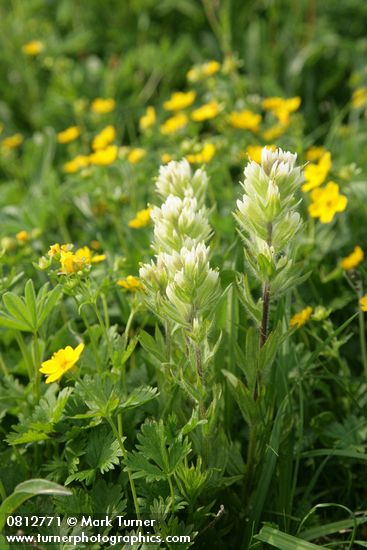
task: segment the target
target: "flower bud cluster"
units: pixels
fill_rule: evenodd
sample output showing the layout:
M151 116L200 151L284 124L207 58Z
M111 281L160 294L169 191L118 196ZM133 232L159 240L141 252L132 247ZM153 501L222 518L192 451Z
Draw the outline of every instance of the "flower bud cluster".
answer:
M209 267L209 248L205 244L212 232L208 221L208 211L204 204L205 195L208 179L204 170L197 170L192 174L190 166L186 160L178 162L172 161L165 167L161 167L156 186L158 192L166 201L159 207L154 207L151 214L154 225L154 238L153 247L156 252L156 260L141 266L139 273L146 289L147 300L151 308L160 316L187 327L192 327L194 322L203 317L217 299L219 291L218 272Z
M242 199L237 201L237 210L235 214L246 244L246 257L250 268L254 275L263 283L272 283L273 291L280 292L286 290L287 279L295 274L292 260L288 257L295 237L302 225L302 220L296 209L298 202L296 195L303 178L302 169L296 166L297 155L277 149L273 150L263 147L260 164L254 161L249 162L244 171L245 180L242 184L244 192Z

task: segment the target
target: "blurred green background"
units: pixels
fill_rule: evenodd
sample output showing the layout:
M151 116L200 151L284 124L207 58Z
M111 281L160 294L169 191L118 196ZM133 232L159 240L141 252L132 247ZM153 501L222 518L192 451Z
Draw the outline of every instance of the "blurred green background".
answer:
M154 102L174 88L179 88L184 84L186 71L195 63L208 59L222 60L233 54L239 61L249 93L300 95L308 126L315 128L320 122L326 122L334 115L336 106L344 105L350 96L350 86L362 83L365 78L367 10L367 3L361 0L329 0L324 2L312 0L129 0L2 0L0 4L1 90L0 117L4 122L29 131L53 124L57 126L67 125L71 101L93 98L98 94L112 95L125 106L120 115L129 118L143 102ZM47 51L36 79L28 59L19 57L20 46L32 39L42 40L46 45Z

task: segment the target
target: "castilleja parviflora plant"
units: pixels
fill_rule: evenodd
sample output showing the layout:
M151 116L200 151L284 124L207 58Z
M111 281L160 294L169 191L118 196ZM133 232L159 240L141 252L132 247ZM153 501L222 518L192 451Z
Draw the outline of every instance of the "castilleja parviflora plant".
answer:
M242 199L238 200L235 215L241 233L245 243L245 257L247 270L262 284L262 296L256 303L251 295L246 277L242 276L239 282L242 293L242 300L248 311L260 327L260 346L264 345L267 338L269 309L272 298L277 299L302 280L302 267L295 264L293 256L296 243L296 236L303 224L300 215L296 210L299 200L297 192L303 179L301 168L296 166L297 155L277 149L275 151L263 147L260 165L254 161L249 162L244 171L244 180L242 184L244 192Z
M211 235L211 229L208 221L209 213L204 203L208 180L206 173L202 168L192 173L190 165L185 159L179 162L172 161L166 166L161 167L156 183L157 193L165 200L160 207L154 206L151 215L154 225L154 240L152 246L156 254L155 260L141 266L140 275L146 289L146 299L149 306L165 325L166 337L170 353L172 348L172 338L180 332L187 350L191 365L194 366L196 381L191 392L186 369L185 385L190 394L196 394L202 387L205 367L213 353L209 350L207 338L210 328L209 314L219 298L219 273L210 267L209 260L210 252L207 242ZM201 394L200 402L205 397Z
M247 328L243 352L239 356L239 366L245 377L244 382L231 372L224 370L231 392L237 402L247 426L247 457L244 481L244 497L247 511L248 527L245 538L250 541L252 530L258 527L266 492L264 488L269 478L269 468L271 441L273 430L279 428L287 398L278 391L278 381L282 375L280 368L274 369L275 359L287 334L280 322L269 332L270 306L305 278L302 265L295 262L297 235L301 231L303 223L297 209L299 203L298 192L303 178L302 169L296 165L297 155L277 149L263 148L260 163L250 161L244 169L243 196L237 202L237 209L234 214L244 243L245 272L237 275L237 284L239 296L249 315L255 322L255 327ZM261 287L258 299L254 298L256 280Z

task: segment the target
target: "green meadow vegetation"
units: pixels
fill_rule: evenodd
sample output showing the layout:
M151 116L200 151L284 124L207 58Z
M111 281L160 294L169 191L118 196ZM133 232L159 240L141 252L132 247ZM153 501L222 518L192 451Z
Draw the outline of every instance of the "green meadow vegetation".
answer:
M0 549L136 549L353 550L367 548L367 357L366 334L367 290L366 252L367 186L367 5L361 0L317 2L313 0L124 0L0 0ZM132 520L121 526L122 516Z

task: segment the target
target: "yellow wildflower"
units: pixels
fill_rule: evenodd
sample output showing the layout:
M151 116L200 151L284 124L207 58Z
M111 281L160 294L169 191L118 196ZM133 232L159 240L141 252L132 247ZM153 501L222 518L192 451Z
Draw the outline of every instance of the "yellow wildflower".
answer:
M279 97L273 97L265 98L262 102L262 107L266 110L270 111L277 117L281 124L289 124L289 114L299 109L301 102L301 98L298 96L295 97L289 98L287 99Z
M42 42L37 40L33 40L23 45L22 48L23 53L30 56L36 56L43 50L44 46Z
M273 111L278 109L282 106L284 99L280 97L269 97L262 100L262 107L264 110Z
M201 69L204 75L207 76L211 76L219 71L221 66L219 62L215 60L211 60L201 65Z
M131 275L130 275L123 279L119 279L117 282L118 285L127 290L131 292L135 292L139 291L144 290L144 286L139 279Z
M76 272L80 270L82 266L80 262L76 262L76 258L71 250L61 250L60 253L60 261L61 269L60 274L70 274Z
M116 130L114 126L108 125L98 134L93 138L92 145L92 149L95 151L99 150L104 149L113 142L116 137Z
M364 295L364 296L360 298L359 303L362 311L363 311L367 312L367 295Z
M167 153L163 153L161 156L161 162L165 164L166 164L172 160L172 156L171 155Z
M81 132L79 126L72 126L62 131L57 134L57 142L63 144L68 143L73 141L79 137Z
M99 263L107 258L104 254L94 256L88 246L81 247L74 254L70 249L70 245L64 245L60 248L58 244L52 246L48 254L52 257L54 255L60 253L61 274L69 274L77 272L95 263Z
M361 107L367 104L367 88L363 87L359 88L358 88L353 92L352 97L351 104L352 102L352 107L356 109Z
M48 256L52 257L61 252L61 248L59 243L55 243L54 245L50 245L49 251L48 252Z
M306 152L305 156L306 160L312 162L319 161L323 155L327 152L324 146L311 146Z
M110 98L97 98L92 102L91 107L92 112L96 113L97 114L106 114L111 112L115 109L116 105L116 103L114 99Z
M291 318L290 322L290 326L292 327L297 326L297 328L299 328L305 324L309 319L312 313L313 309L310 306L297 313Z
M19 133L17 133L13 135L6 138L1 141L1 147L3 147L7 149L11 149L16 147L20 145L23 141L23 136Z
M337 212L341 212L345 210L348 201L346 196L339 194L339 187L336 183L329 181L325 188L314 189L311 194L311 198L312 202L308 208L310 217L319 218L320 222L324 224L331 222Z
M133 148L128 154L127 159L131 164L135 164L139 162L146 154L146 152L144 149L140 148Z
M139 123L140 130L144 131L148 129L155 124L156 120L156 113L154 107L150 106L148 106L146 110L146 113L140 118Z
M89 165L90 161L90 160L89 156L83 155L79 155L75 157L75 158L68 162L63 165L63 168L64 172L69 173L73 173L77 172L81 169Z
M247 109L240 111L234 111L230 114L228 118L230 125L236 128L240 129L244 129L251 130L255 132L259 131L261 119L261 115L257 114Z
M17 242L23 243L27 242L29 239L29 234L26 230L22 230L16 234L16 239L19 241Z
M341 260L341 267L345 270L350 270L354 269L363 261L364 257L364 253L361 247L360 246L356 246L351 254Z
M178 113L173 116L165 121L160 127L160 132L164 135L168 135L173 134L177 131L185 127L188 122L188 118L186 114L182 113Z
M93 255L91 250L90 250L88 246L84 246L79 249L75 252L75 258L83 263L88 264L100 263L106 259L106 255L104 254L97 255Z
M193 121L199 122L211 119L217 116L220 110L220 106L217 101L213 101L203 105L191 113L191 117Z
M147 208L142 210L138 211L134 219L133 219L128 222L128 226L135 229L143 227L148 225L150 221L151 208Z
M304 173L305 182L302 186L302 191L308 191L316 187L319 187L325 181L330 170L332 165L330 152L326 151L321 157L317 164L312 163L307 165L305 168Z
M53 354L51 359L43 362L39 371L46 375L46 384L54 382L58 380L77 363L84 348L84 343L81 343L74 349L70 346L59 350Z
M90 155L89 156L90 163L97 166L107 166L111 164L116 160L118 151L118 147L115 145L110 145L104 149L98 150Z
M219 62L214 60L212 60L207 62L200 65L194 67L189 70L187 74L187 79L192 82L195 82L203 78L211 76L215 74L220 70L221 66Z
M190 106L195 101L196 97L196 91L190 91L188 92L175 92L171 95L170 99L164 102L163 106L165 110L174 111L178 111L186 108Z
M262 136L265 141L273 141L283 135L287 128L287 125L277 124L273 126L262 132Z
M192 154L187 155L186 158L189 162L193 164L198 163L200 164L209 162L213 157L216 151L216 146L212 143L210 143L206 142L200 152Z

